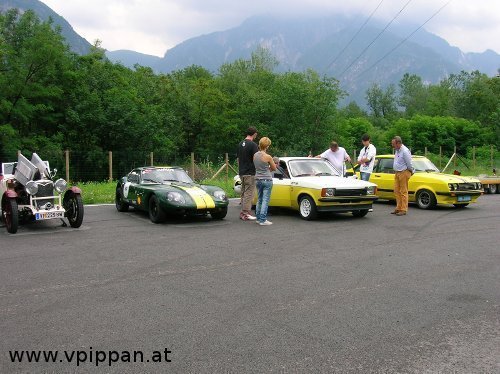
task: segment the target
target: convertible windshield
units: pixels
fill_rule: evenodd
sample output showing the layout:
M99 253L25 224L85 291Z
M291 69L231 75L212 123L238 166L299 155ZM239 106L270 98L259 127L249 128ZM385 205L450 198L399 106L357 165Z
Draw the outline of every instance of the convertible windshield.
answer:
M423 158L417 158L419 159L414 159L412 160L413 166L416 172L439 172L439 170L430 160Z
M316 176L340 176L340 172L335 169L326 161L322 159L301 159L299 160L291 160L289 163L289 167L291 174L291 176L295 177Z
M149 169L143 170L142 175L142 183L160 183L176 181L177 182L189 183L193 183L193 182L186 172L182 169L167 168L163 169Z

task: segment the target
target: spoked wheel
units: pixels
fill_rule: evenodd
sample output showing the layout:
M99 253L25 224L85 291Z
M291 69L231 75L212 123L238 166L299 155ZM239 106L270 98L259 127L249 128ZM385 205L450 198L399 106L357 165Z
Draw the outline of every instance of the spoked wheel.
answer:
M164 221L165 221L166 215L165 217L165 213L161 208L157 196L154 195L150 197L149 204L149 214L150 220L154 223L160 223Z
M490 184L489 187L489 193L493 194L498 193L499 193L498 189L498 185L496 184Z
M83 221L84 209L83 202L82 198L80 194L71 193L67 198L66 196L64 203L64 207L66 211L66 216L69 222L71 227L75 228L79 228Z
M12 234L14 234L17 232L19 223L19 218L18 205L16 200L12 198L6 199L3 208L2 206L3 217L6 227L7 231Z
M316 205L314 201L311 197L307 196L305 196L300 199L299 206L299 211L302 218L306 220L312 220L316 218L317 218L317 210Z
M437 203L435 195L430 191L425 189L420 191L419 191L416 198L419 208L424 209L431 209L435 207Z

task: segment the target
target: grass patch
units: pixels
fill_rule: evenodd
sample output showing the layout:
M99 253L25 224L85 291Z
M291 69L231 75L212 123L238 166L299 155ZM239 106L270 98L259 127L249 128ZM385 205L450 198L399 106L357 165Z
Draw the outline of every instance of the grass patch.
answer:
M82 196L84 204L97 204L114 203L116 187L117 182L81 182L76 184L82 191Z

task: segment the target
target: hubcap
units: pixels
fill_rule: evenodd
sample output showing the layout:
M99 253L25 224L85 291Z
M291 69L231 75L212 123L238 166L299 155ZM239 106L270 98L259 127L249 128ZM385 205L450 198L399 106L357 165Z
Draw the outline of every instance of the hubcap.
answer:
M308 199L303 199L301 202L300 207L300 211L301 213L304 217L308 217L310 215L311 211L311 205Z
M420 194L420 201L422 206L428 206L430 203L430 197L428 193L424 192Z

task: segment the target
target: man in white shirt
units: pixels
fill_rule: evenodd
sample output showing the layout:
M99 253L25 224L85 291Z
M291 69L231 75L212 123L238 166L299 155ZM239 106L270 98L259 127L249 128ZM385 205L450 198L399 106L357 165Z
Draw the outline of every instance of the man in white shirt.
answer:
M317 158L322 158L328 160L332 165L340 174L343 177L345 173L345 161L351 161L351 160L345 149L343 147L339 147L338 143L336 141L332 141L328 150L319 155L315 156Z
M376 149L374 145L370 141L370 137L367 133L362 136L362 143L364 147L361 150L358 157L358 162L360 165L360 172L361 180L369 181L371 173L373 172L374 164L375 163Z

